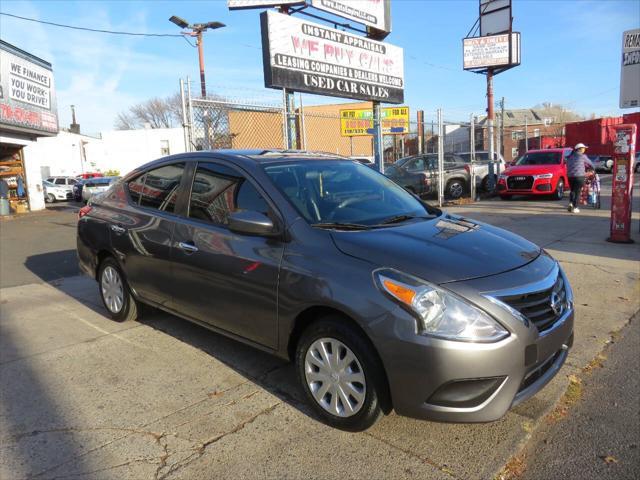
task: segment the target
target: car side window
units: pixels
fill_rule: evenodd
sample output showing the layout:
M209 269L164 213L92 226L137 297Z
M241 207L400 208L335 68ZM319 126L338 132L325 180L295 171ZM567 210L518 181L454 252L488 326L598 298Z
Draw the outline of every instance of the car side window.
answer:
M212 163L199 163L194 177L189 205L189 217L195 219L219 225L228 225L228 218L231 213L241 210L247 210L256 211L268 215L270 208L262 196L250 182L238 172L228 167Z
M70 185L74 185L78 182L74 179L66 179L68 180L68 184Z
M144 188L145 173L128 182L127 189L132 200L133 204L139 205L140 199L141 194Z
M178 190L184 170L184 163L176 163L148 171L144 176L144 184L142 189L139 194L139 206L174 213L178 194Z
M421 171L425 169L424 163L424 159L422 158L416 158L408 163L407 168L408 171Z
M63 178L56 178L54 183L57 185L65 185L65 179Z

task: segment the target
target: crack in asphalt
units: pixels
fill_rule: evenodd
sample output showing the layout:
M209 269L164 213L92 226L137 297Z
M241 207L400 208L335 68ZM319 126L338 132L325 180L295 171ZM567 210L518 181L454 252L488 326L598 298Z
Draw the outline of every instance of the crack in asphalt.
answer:
M186 458L174 464L161 476L155 476L156 480L164 480L168 476L176 472L202 457L205 453L207 448L212 445L228 436L232 435L244 429L248 425L254 422L258 418L271 412L284 403L280 401L275 404L268 407L259 412L230 430L215 436L203 442L196 448L194 452Z
M398 446L383 438L378 437L369 431L362 432L363 433L377 440L391 448L402 452L409 456L418 460L421 462L429 465L448 475L453 478L458 478L450 468L445 465L441 465L434 461L426 457L422 457L407 449Z

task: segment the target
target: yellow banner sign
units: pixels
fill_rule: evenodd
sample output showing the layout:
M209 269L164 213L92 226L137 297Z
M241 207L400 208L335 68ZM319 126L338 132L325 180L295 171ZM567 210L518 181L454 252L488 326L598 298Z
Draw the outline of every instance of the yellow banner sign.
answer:
M373 111L369 109L352 109L350 110L340 110L341 128L341 136L362 136L373 135ZM382 129L383 135L396 134L396 135L409 133L409 107L392 107L382 109L381 113Z

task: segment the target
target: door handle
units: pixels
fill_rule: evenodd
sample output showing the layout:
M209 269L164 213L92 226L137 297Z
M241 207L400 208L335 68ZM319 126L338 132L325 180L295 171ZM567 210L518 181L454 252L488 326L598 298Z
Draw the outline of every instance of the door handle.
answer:
M110 227L112 231L119 235L125 233L126 229L122 227L115 225L111 225Z
M179 242L178 247L186 252L193 253L197 252L199 250L198 249L195 245L191 243Z

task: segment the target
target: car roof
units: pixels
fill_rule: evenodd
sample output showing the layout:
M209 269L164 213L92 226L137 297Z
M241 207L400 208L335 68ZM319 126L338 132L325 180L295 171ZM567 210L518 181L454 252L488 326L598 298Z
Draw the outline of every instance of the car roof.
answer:
M331 160L335 160L355 162L355 160L336 154L325 152L317 152L298 150L274 149L222 149L218 150L203 150L178 154L160 158L147 163L138 167L126 175L126 178L130 178L146 170L175 162L188 161L201 161L208 158L212 160L218 159L225 160L238 165L253 166L258 164L281 163L290 163L301 160L318 160L322 161Z

